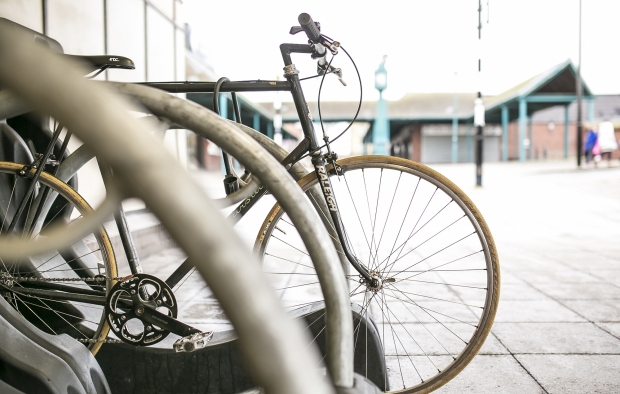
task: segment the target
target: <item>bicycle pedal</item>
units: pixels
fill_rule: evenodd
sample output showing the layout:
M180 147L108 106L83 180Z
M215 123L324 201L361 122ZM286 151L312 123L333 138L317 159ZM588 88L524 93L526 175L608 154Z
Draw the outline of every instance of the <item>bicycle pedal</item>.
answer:
M173 344L173 348L176 353L187 352L192 352L205 347L207 343L211 340L213 336L213 332L199 332L201 333L196 333L180 338Z

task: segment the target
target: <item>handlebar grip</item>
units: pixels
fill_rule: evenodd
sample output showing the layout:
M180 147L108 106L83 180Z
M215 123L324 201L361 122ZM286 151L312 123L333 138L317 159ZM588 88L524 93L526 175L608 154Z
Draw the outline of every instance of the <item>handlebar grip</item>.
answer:
M309 40L315 43L320 42L321 35L319 30L309 14L303 13L298 16L298 21L306 34Z

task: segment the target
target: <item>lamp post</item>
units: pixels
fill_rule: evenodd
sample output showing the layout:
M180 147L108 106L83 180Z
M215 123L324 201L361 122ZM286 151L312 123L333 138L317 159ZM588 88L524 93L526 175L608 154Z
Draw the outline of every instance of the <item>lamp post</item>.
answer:
M387 87L387 72L385 68L385 63L387 56L383 56L383 61L375 72L375 87L380 93L379 99L377 103L375 119L372 132L373 150L373 154L380 155L389 155L390 136L387 101L383 98L382 93Z
M577 168L581 167L582 156L583 146L583 133L582 110L582 95L583 93L581 75L581 25L582 21L581 18L582 4L581 0L579 2L579 17L578 54L578 63L576 77L577 108L577 142L576 146L577 164Z

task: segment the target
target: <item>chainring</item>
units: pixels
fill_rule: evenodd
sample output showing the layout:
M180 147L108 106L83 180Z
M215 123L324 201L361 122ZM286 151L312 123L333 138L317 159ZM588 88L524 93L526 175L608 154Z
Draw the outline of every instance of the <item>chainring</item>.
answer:
M178 311L176 300L173 292L165 282L154 276L140 273L132 276L115 284L107 296L105 308L106 317L112 330L119 339L134 346L149 346L159 342L168 336L170 332L146 321L136 313L135 308L140 304L145 307L155 309L162 313L166 313L171 317L176 318Z

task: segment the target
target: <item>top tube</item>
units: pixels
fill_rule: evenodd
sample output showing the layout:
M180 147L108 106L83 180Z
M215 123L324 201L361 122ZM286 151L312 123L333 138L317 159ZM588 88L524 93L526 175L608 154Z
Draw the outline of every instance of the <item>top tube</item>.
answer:
M277 81L255 80L249 81L236 81L226 82L221 85L220 92L252 92L275 91L291 91L293 86L287 81ZM144 85L159 89L171 93L213 93L215 88L216 82L144 82L136 84Z

